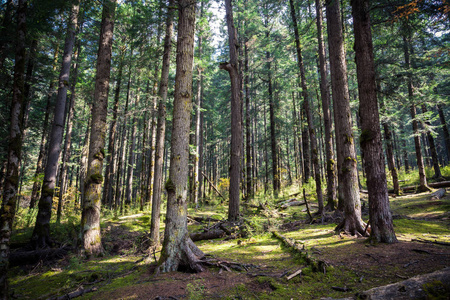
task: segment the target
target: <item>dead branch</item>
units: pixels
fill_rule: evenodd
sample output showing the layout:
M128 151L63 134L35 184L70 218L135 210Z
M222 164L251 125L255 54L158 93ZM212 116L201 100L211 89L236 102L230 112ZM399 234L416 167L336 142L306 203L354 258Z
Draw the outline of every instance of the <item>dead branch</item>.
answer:
M219 191L207 176L202 172L202 176L204 176L204 177L208 182L211 186L221 198L225 201L227 200Z
M440 188L439 190L431 194L431 196L430 200L436 200L440 199L444 197L446 193L446 190L444 188Z

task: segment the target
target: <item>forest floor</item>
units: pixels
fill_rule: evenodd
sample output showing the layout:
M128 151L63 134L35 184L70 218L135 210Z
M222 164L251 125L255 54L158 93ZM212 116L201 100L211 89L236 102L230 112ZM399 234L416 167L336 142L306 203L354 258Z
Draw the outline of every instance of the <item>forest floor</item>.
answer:
M147 212L102 220L103 244L106 250L106 256L89 260L85 260L70 252L56 260L41 260L38 264L17 266L10 270L11 288L16 299L69 299L78 294L80 299L317 299L324 297L340 298L349 297L375 287L401 281L416 275L428 273L450 266L450 188L445 197L438 200L430 200L430 193L412 194L391 198L391 207L394 217L394 226L399 242L391 245L381 244L371 245L366 239L335 234L333 218L329 215L326 222L310 223L304 206L295 206L282 210L273 202L261 206L262 198L244 211L247 237L227 238L195 242L201 250L220 261L234 262L243 267L241 271L224 268L208 267L201 273L172 272L155 276L154 272L159 252L155 252L146 258L150 217ZM299 255L284 246L282 242L271 234L270 230L276 230L286 237L293 239L315 259L323 261L328 265L326 272L314 272ZM189 209L189 216L209 217L209 223L226 217L226 204L214 206L205 206L198 210ZM30 228L17 229L15 242L29 238ZM362 194L364 219L367 220L367 196ZM189 231L200 231L206 224L192 224ZM436 299L449 299L447 292L435 294ZM301 269L301 274L288 280L287 276ZM316 209L315 203L311 203L311 211ZM69 232L65 234L70 237L77 234ZM288 194L278 199L289 199Z

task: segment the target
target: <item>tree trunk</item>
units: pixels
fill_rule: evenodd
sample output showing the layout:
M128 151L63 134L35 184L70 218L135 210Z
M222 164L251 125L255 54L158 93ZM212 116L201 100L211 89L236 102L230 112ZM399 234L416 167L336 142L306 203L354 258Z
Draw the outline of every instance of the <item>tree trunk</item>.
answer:
M102 170L105 155L104 151L106 131L106 123L111 60L115 10L116 6L116 0L106 0L103 5L102 19L96 70L97 70L94 94L94 104L91 119L91 129L89 147L89 153L87 173L84 196L83 211L81 223L83 243L83 248L87 256L93 255L97 255L103 252L103 248L101 243L100 224L101 189L103 181Z
M246 200L252 199L254 194L252 182L253 181L252 176L252 166L251 143L252 145L250 130L251 130L250 111L250 105L249 82L249 69L248 46L248 36L247 41L244 45L244 63L245 75L244 79L245 99L245 123L246 129L245 127L246 143L246 185L247 187Z
M54 190L56 186L56 178L63 134L67 91L69 84L69 77L77 25L79 9L79 3L77 0L72 7L70 16L68 22L68 27L64 50L60 75L58 85L58 92L55 107L53 124L49 140L49 146L47 159L39 204L39 209L32 237L32 241L35 247L40 248L44 248L51 245L50 234L50 222Z
M313 120L311 110L309 106L308 92L307 90L306 79L303 60L301 47L299 37L296 14L294 5L293 0L290 0L291 17L292 17L294 29L297 54L297 63L299 68L300 74L300 80L302 89L303 103L303 109L307 120L311 151L312 160L314 171L314 175L316 186L316 191L318 203L318 213L322 214L324 209L323 204L323 196L321 183L320 172L319 160L316 136L314 128Z
M229 195L230 195L228 218L229 221L234 221L238 219L239 215L240 188L241 172L241 158L242 134L240 92L240 80L238 70L238 46L237 35L233 20L233 14L231 0L225 0L226 15L226 19L228 31L230 52L230 62L221 64L220 68L229 72L231 83L231 146L230 169L229 173L230 179Z
M327 68L325 49L322 30L323 16L322 8L323 2L322 0L315 0L318 44L319 67L320 77L320 90L322 103L325 139L326 167L327 197L326 209L331 211L335 209L336 191L336 185L335 162L332 137L332 121L330 109L331 100L330 102L329 84L327 78L328 73Z
M165 272L176 271L181 264L196 271L204 271L199 262L203 254L190 239L187 228L187 190L189 147L190 116L192 108L192 75L195 23L195 1L189 0L178 0L178 6L179 14L177 48L175 88L174 95L173 125L171 145L171 152L169 178L166 184L168 195L166 224L164 241L159 262L158 272Z
M354 29L355 43L355 53L357 68L358 88L360 104L359 109L359 113L361 125L361 132L360 143L364 153L364 166L366 171L368 192L369 196L369 210L371 230L371 240L376 242L391 243L397 242L393 226L392 216L390 210L382 145L380 125L377 98L377 93L375 77L375 70L373 54L373 48L370 24L369 7L369 0L351 0Z
M154 179L152 201L152 206L150 236L151 242L153 246L159 245L159 240L161 200L162 187L164 147L166 124L166 105L168 86L168 82L170 66L170 61L173 26L173 21L175 10L174 8L175 2L174 0L169 0L166 24L166 30L164 42L164 50L160 83L158 94L159 96L155 151L154 174Z
M340 189L339 190L344 212L344 221L336 227L336 230L343 230L353 235L358 234L365 235L365 225L361 218L361 208L358 184L356 155L353 143L354 144L347 78L347 66L345 60L344 42L342 28L340 12L340 2L327 0L326 13L328 26L329 48L334 50L330 52L330 63L332 90L334 109L335 113L336 135L339 174L338 175Z
M10 241L15 214L17 198L19 167L22 149L23 117L24 87L25 57L25 44L27 31L26 24L27 4L26 0L19 0L17 12L17 29L15 59L13 90L13 94L11 110L11 116L9 140L8 159L7 169L5 183L3 191L3 200L0 211L0 300L9 299L9 292L7 276L9 266L10 246Z
M442 106L441 104L438 104L437 107L440 120L442 127L444 140L445 142L447 157L447 161L450 161L450 136L448 128L446 122L445 117Z
M437 178L442 178L442 175L440 169L436 147L433 136L431 134L430 130L427 128L431 126L431 125L430 121L425 121L424 126L427 132L426 131L427 139L429 144L429 148L431 153L432 162L435 173L434 177ZM423 102L421 106L423 114L427 112L427 110L426 106Z

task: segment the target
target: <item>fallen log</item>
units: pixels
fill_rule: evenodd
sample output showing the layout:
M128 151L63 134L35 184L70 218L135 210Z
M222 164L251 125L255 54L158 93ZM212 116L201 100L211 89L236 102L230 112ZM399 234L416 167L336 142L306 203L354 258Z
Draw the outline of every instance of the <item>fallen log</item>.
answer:
M327 263L324 261L315 259L314 257L310 256L303 244L301 248L295 241L295 240L288 238L282 235L278 232L276 231L272 231L272 234L277 238L281 240L284 244L290 248L296 253L300 255L307 265L311 266L313 272L321 272L325 274L326 273L326 269Z
M428 183L428 186L434 188L445 188L450 187L450 181L441 181L443 182L438 182ZM415 186L411 186L401 187L401 190L405 192L415 191L418 187L419 186L413 185ZM389 189L388 192L390 193L394 193L394 191L393 189Z
M11 267L15 266L31 264L35 264L41 260L48 261L56 259L60 259L64 257L68 252L72 248L65 246L67 247L41 249L29 251L15 251L10 253L9 263Z
M440 188L439 190L431 194L431 196L430 200L437 200L443 198L445 196L446 190L444 188Z
M299 206L307 204L305 203L307 202L295 201L291 201L293 202L289 202L281 205L280 208L282 209L286 209L287 207L294 206Z
M220 229L213 229L208 231L200 233L191 233L190 236L191 240L194 242L202 240L208 240L220 238L224 237L226 234L226 232Z

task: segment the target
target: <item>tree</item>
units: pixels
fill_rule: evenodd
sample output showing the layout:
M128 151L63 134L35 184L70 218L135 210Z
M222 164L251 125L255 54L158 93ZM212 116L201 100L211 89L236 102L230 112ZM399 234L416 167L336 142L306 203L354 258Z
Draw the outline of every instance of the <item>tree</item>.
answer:
M394 231L392 218L390 210L385 170L384 158L381 138L381 134L377 98L377 91L375 77L375 73L372 38L370 25L369 6L369 0L351 0L354 29L355 41L355 51L357 71L359 97L360 103L359 110L359 114L361 125L361 136L360 141L364 156L363 162L366 173L369 198L369 208L371 231L371 239L376 242L392 243L397 241Z
M228 221L237 221L239 214L240 190L241 168L242 129L242 125L240 91L240 78L238 70L238 46L237 33L234 24L231 0L225 0L226 16L230 54L230 61L226 63L222 63L220 66L221 69L228 71L231 82L231 144L230 167L229 175L230 177L229 195L230 199L229 202Z
M91 119L91 124L87 173L85 184L83 209L81 222L82 234L82 246L86 255L97 255L103 252L103 248L101 243L100 226L100 220L101 190L103 180L102 171L105 155L104 151L106 131L106 123L110 73L114 24L114 20L116 5L116 0L105 0L103 4L102 18L97 61L97 70L95 82L94 98L94 102Z
M335 183L336 179L334 154L332 136L331 132L332 126L332 122L330 108L330 99L329 86L327 78L327 68L325 50L322 31L323 15L322 9L323 1L321 0L315 0L318 47L320 81L320 89L322 105L324 124L326 161L327 204L326 205L326 209L330 210L334 210L336 197L336 187Z
M196 0L179 0L177 4L179 12L175 84L173 116L173 128L172 133L169 178L165 185L168 194L166 222L163 245L159 262L157 272L165 272L176 271L182 265L197 271L204 271L199 261L204 255L190 239L187 228L187 198L188 190L187 186L188 172L190 119L192 107L192 73L194 50L195 16Z
M9 266L10 240L15 213L17 198L16 196L18 188L19 163L21 158L22 146L22 136L23 130L22 126L23 114L24 88L25 56L25 43L27 31L26 23L27 7L27 0L19 0L17 11L17 26L13 92L13 96L11 106L11 116L9 140L8 159L6 177L3 192L3 200L0 211L0 300L9 299L9 293L7 275Z
M357 175L357 163L354 145L354 138L352 130L352 125L347 78L347 65L345 59L345 54L339 1L333 1L327 0L326 5L326 9L329 49L333 49L330 53L330 65L332 89L333 102L335 117L337 153L338 163L339 198L343 201L344 219L336 228L336 230L343 230L353 235L358 234L365 235L365 225L361 218L361 208Z
M166 23L166 28L161 76L158 95L159 96L158 107L158 112L156 134L155 156L154 169L154 177L152 201L152 208L150 236L151 242L153 246L157 246L159 244L160 216L161 196L162 188L162 172L164 152L164 147L166 123L166 105L168 88L168 84L170 65L170 58L172 45L173 20L175 11L174 7L175 3L174 0L169 0Z
M76 32L79 9L79 2L76 0L72 6L68 24L67 35L65 41L64 51L58 85L58 90L54 114L54 118L49 140L49 146L47 160L41 192L40 200L38 205L39 209L32 237L32 241L35 247L40 248L44 248L51 245L50 234L50 221L54 191L56 186L56 179L63 135L67 92L69 85L69 77Z

